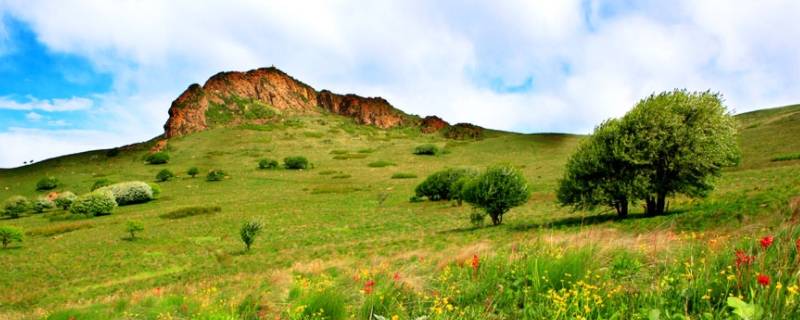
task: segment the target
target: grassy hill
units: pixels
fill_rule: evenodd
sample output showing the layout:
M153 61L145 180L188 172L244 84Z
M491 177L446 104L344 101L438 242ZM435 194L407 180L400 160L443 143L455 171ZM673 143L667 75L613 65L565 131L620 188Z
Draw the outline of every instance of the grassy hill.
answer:
M565 161L583 137L558 134L525 134L491 131L482 140L449 140L435 134L421 134L417 128L382 129L354 124L352 119L334 115L296 117L269 124L219 128L171 139L167 148L172 159L165 165L147 165L143 160L153 142L128 147L112 158L104 150L56 158L17 169L0 170L0 200L15 195L36 197L35 183L44 176L55 176L62 182L58 190L70 190L78 194L88 192L95 181L102 178L117 182L135 180L153 182L157 172L167 167L179 177L159 184L163 192L157 200L143 204L119 207L112 215L80 220L64 220L60 210L0 221L0 225L19 226L28 233L22 244L0 252L0 317L69 319L142 318L207 318L246 317L248 307L258 311L255 316L291 318L314 317L306 309L325 303L344 305L342 312L366 319L364 313L392 297L405 307L386 307L384 315L398 314L403 319L424 314L433 319L543 317L553 316L502 313L499 297L482 298L495 290L499 280L470 285L470 259L480 259L481 268L500 267L535 256L574 259L606 271L621 262L625 277L607 276L621 286L648 288L668 270L665 257L695 253L692 248L712 241L720 246L742 240L738 236L778 230L791 214L788 202L800 193L800 160L772 161L800 151L800 105L737 115L741 125L742 166L727 170L708 199L671 199L669 215L645 218L637 207L629 220L615 221L611 212L572 212L554 204L554 191ZM467 220L472 208L445 202L410 202L414 187L430 173L448 167L482 168L494 163L509 163L522 169L534 193L528 204L511 210L501 227L473 228ZM257 170L258 159L281 159L294 155L306 156L314 165L310 170ZM250 252L244 253L238 232L242 223L257 217L266 227ZM219 212L177 219L161 218L162 214L189 207L221 207ZM125 222L132 219L143 221L145 229L137 241L126 241ZM433 142L445 152L434 157L411 154L415 146ZM222 169L231 177L221 182L206 182L203 174L211 169ZM441 303L451 283L442 278L461 276L463 286ZM376 302L364 279L377 279L382 302ZM189 178L184 172L195 165L203 172L199 178ZM629 260L617 260L624 248L632 250ZM574 314L566 311L558 317L571 318ZM411 178L392 178L402 172ZM541 298L553 293L542 290Z

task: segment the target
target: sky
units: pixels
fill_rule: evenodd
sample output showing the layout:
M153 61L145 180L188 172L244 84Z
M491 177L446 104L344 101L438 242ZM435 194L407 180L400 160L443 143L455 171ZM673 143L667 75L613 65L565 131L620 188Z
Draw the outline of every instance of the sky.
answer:
M520 1L429 1L425 0L381 1L202 1L96 0L76 1L0 0L0 167L14 167L64 154L118 146L148 140L162 133L170 103L192 83L201 83L217 72L275 66L315 88L371 96L381 96L408 113L439 116L452 123L469 122L490 128L524 132L555 132L588 133L602 120L621 116L640 99L652 93L678 88L721 92L728 107L736 113L800 102L800 0L746 0L604 1L600 0Z

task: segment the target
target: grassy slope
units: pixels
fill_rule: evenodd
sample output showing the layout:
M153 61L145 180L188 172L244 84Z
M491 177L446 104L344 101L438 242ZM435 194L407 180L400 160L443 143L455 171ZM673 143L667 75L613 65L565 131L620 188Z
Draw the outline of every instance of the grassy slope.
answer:
M92 227L53 236L29 236L21 247L0 251L0 311L12 315L34 315L46 310L140 297L157 287L173 292L190 294L208 287L217 287L234 300L240 299L244 290L259 288L270 293L275 301L285 299L287 273L332 268L344 273L381 262L393 264L424 280L429 270L413 270L406 261L415 255L445 262L474 248L503 247L544 235L567 234L580 230L602 230L618 227L632 234L646 234L669 229L705 229L710 224L736 229L757 215L761 224L774 223L779 217L770 216L799 191L800 161L769 162L773 156L800 151L800 108L792 107L742 114L744 165L723 175L718 190L707 200L676 199L671 207L684 214L645 219L633 218L613 225L605 215L571 212L553 205L553 191L565 160L582 138L569 135L528 135L494 132L482 141L454 142L408 130L383 130L358 126L341 117L301 118L302 127L268 126L265 131L236 128L215 129L170 141L171 163L154 167L141 163L147 149L125 151L115 158L107 158L103 152L90 152L51 160L18 169L0 171L0 200L15 194L35 197L34 182L46 175L56 176L65 184L59 189L85 193L96 179L152 181L157 171L168 167L181 177L161 184L163 193L159 201L120 208L112 215L84 221ZM535 193L529 203L510 212L502 227L471 230L466 217L472 209L444 203L408 203L415 185L431 172L449 166L481 167L502 161L522 167ZM259 158L279 158L304 154L316 167L308 171L255 170ZM268 225L250 253L242 256L237 227L250 218L259 218ZM160 219L157 215L179 208L200 204L222 206L221 214L173 220ZM19 226L29 231L42 230L76 222L52 222L39 215L13 220L0 220L0 224ZM216 184L186 177L182 172L194 165L204 172L213 168L224 169L232 178ZM146 229L139 241L122 241L124 224L129 219L142 219ZM435 157L415 156L410 153L416 145L432 141L449 152ZM362 159L335 160L331 150L346 150L356 153L364 148L375 150ZM398 165L373 169L366 164L379 160L393 161ZM389 179L394 172L415 173L419 179ZM320 174L331 169L351 176L343 180ZM383 204L378 199L388 194Z

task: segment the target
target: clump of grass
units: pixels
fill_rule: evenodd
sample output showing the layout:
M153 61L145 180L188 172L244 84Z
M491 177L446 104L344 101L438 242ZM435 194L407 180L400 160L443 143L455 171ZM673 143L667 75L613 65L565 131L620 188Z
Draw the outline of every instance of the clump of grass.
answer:
M361 149L356 152L361 153L367 154L372 153L377 150L376 149L370 148L364 148L366 149Z
M370 167L377 168L390 166L394 166L396 165L394 162L382 160L377 161L373 162L372 162L367 165Z
M25 233L30 236L45 236L45 237L58 235L82 229L94 228L94 224L85 221L83 222L78 222L50 225L30 229Z
M202 215L212 214L216 213L221 212L221 207L217 206L195 206L191 207L187 207L179 209L160 215L159 217L166 219L179 219L193 216Z
M361 189L354 187L349 186L329 185L324 186L320 186L316 187L311 190L311 194L336 194L349 193L359 191L361 191Z
M798 153L793 153L781 155L773 158L770 160L774 162L780 161L783 161L800 160L800 152L796 152Z
M332 150L328 153L335 155L341 155L349 153L347 150Z
M393 179L408 179L417 178L417 175L412 173L396 172L398 173L394 173L391 177Z
M346 179L351 177L351 175L349 174L340 174L330 177L333 179Z
M418 146L414 149L413 154L418 155L435 155L439 153L439 149L436 145L430 144L424 144Z
M357 159L362 159L367 157L369 155L367 154L341 154L333 157L333 159L338 160Z
M323 170L325 171L321 171L320 170L319 175L329 175L334 174L340 171L332 170Z
M323 133L310 131L307 131L303 133L305 137L312 138L321 138L325 135Z

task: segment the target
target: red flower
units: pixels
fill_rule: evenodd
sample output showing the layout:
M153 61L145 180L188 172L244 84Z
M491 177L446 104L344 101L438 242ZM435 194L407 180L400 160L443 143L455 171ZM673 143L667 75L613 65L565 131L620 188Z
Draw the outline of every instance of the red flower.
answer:
M796 241L796 248L799 253L800 251L800 239L799 237Z
M765 249L769 248L772 244L774 239L773 236L764 236L760 241L760 243L762 248Z
M395 282L400 281L400 276L399 272L395 272L393 276L393 279Z
M767 275L762 274L758 274L757 278L757 282L761 285L764 286L768 286L770 283L770 277Z
M368 280L365 284L363 290L365 294L371 294L373 290L375 283L373 280Z
M471 264L474 271L477 271L479 267L479 259L477 255L473 255L473 256Z
M755 258L754 256L749 255L742 250L736 250L735 252L736 260L735 258L735 263L737 268L741 267L743 265L748 266L752 264L754 262Z

